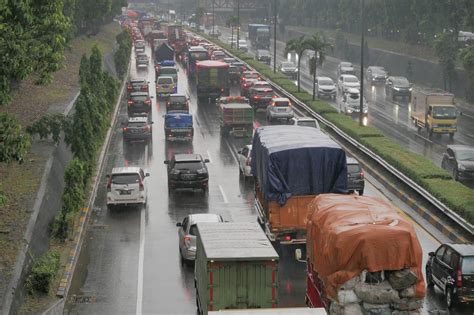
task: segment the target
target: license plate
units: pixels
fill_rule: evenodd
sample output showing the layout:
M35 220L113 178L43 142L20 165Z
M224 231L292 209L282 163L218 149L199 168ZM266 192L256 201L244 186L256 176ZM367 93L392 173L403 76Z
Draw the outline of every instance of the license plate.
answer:
M280 112L284 112L287 110L284 108L279 108L278 111Z
M182 177L184 178L182 179L189 180L194 178L194 175L183 175Z
M170 87L167 85L162 85L161 88L166 89Z
M121 190L120 193L120 195L131 195L131 190Z

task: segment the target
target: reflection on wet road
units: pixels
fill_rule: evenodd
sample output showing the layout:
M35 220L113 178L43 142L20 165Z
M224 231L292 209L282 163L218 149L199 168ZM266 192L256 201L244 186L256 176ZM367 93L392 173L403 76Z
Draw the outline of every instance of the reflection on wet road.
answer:
M253 183L239 180L236 152L243 145L249 143L250 139L224 138L220 136L216 107L212 104L197 103L193 85L188 83L184 70L180 67L178 92L190 95L190 110L194 117L195 136L192 144L167 144L164 137L163 123L164 101L153 98L153 141L149 143L123 143L120 122L127 118L124 105L120 112L119 125L115 126L111 146L107 156L106 173L115 166L136 165L146 168L151 173L147 208L126 208L109 211L105 205L105 178L103 173L93 213L71 290L70 295L95 296L94 304L67 304L67 313L74 314L194 314L196 310L193 267L180 263L176 222L181 222L186 215L194 213L219 213L228 221L254 222L257 216L253 206ZM209 193L204 195L199 192L178 192L168 195L166 168L162 162L177 152L198 152L211 161L208 165L210 177ZM305 264L294 261L294 246L277 249L280 255L279 307L304 306L305 286ZM424 257L438 246L438 242L423 229L417 226L417 231L424 250ZM430 294L426 300L425 311L445 307L439 294ZM132 62L132 76L146 76L150 82L150 92L154 96L154 73L153 68L137 73ZM366 194L385 198L371 183L366 188ZM254 125L265 124L264 116L259 113ZM238 90L234 89L231 94L237 94Z

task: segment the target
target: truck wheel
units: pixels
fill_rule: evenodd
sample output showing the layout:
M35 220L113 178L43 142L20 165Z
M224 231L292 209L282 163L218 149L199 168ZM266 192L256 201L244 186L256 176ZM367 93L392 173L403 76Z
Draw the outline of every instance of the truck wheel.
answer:
M453 140L454 136L454 133L449 133L449 139L452 140Z
M360 189L362 190L358 190L358 193L361 197L364 193L364 189Z
M432 288L434 285L434 283L430 269L426 268L426 277L427 287Z

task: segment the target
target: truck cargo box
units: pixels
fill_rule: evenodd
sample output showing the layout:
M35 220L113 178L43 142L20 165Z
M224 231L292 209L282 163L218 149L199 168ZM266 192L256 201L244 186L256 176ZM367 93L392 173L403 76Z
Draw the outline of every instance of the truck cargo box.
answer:
M266 315L328 315L324 308L311 308L299 307L297 308L284 308L262 309L258 309L236 310L230 310L212 311L207 314L212 315L220 315L218 314L227 315L261 315L259 314Z
M278 255L257 223L197 223L197 246L195 266L195 281L197 305L202 314L206 314L211 311L230 309L274 308L277 304L278 262Z
M316 195L322 193L347 193L347 173L346 156L344 150L325 134L315 128L310 128L294 126L285 126L279 125L261 127L256 130L253 141L252 160L252 172L265 200L277 201L282 207L291 196Z

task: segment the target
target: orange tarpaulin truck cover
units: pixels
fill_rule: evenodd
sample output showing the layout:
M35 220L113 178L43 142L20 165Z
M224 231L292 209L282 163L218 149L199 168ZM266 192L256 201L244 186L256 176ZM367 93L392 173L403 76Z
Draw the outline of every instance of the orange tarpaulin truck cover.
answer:
M410 268L419 277L416 286L416 297L423 297L425 293L425 286L422 273L422 250L412 224L400 215L394 207L379 198L354 195L323 194L316 197L310 204L309 218L307 226L307 247L308 257L313 267L314 271L323 282L328 296L335 300L338 288L349 280L358 275L364 270L371 272L395 270Z

